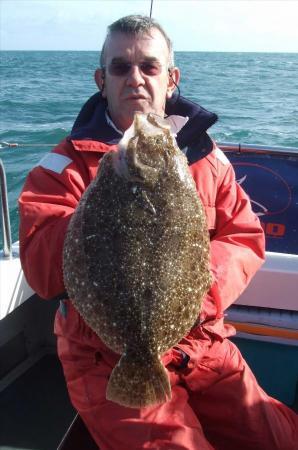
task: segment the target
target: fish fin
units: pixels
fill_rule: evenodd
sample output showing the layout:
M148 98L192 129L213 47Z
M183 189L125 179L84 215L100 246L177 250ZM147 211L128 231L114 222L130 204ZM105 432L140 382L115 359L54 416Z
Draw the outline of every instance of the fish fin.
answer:
M171 388L168 375L157 355L155 359L151 358L144 360L137 361L131 357L123 354L118 363L114 368L108 382L106 394L107 399L126 407L137 408L145 407L156 404L168 401L171 397Z

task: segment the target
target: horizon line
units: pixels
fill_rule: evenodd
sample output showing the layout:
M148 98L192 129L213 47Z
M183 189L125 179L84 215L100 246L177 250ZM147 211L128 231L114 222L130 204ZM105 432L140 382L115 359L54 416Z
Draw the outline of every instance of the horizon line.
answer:
M270 50L174 50L174 53L184 52L193 53L274 53L297 54L298 50L296 51L292 51ZM0 52L6 51L7 52L11 51L29 52L96 52L101 53L101 50L89 50L83 49L85 50L69 49L0 49Z

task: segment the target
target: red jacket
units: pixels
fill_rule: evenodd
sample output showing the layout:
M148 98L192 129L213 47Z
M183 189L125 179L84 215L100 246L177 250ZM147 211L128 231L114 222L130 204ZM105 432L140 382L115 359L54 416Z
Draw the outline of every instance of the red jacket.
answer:
M62 270L62 252L64 237L69 220L86 188L95 176L100 158L107 151L114 150L116 146L90 140L64 140L30 172L20 197L20 255L25 275L31 287L43 298L49 299L59 295L65 291ZM211 240L211 269L215 280L204 304L201 319L220 317L223 311L238 298L264 260L264 235L258 219L252 211L249 199L240 186L236 183L233 168L223 153L214 145L213 152L189 166L196 183L198 193L205 208Z
M125 408L105 399L108 378L119 357L106 347L100 339L89 328L69 301L61 304L67 309L56 315L55 327L58 349L72 402L82 417L100 448L106 449L175 448L214 448L206 440L205 433L216 448L239 448L294 449L296 424L291 411L266 395L258 385L239 352L228 339L222 339L233 331L223 326L222 313L243 291L264 259L264 235L258 219L252 211L248 197L236 182L233 168L225 156L205 133L210 121L203 110L199 108L185 127L186 132L177 136L178 145L186 153L199 195L205 208L211 239L211 266L214 282L204 302L200 317L201 325L194 328L189 335L162 356L172 384L172 400L156 407L136 410ZM112 129L106 126L104 136L100 134L104 119L83 108L78 131L75 125L71 138L64 141L42 160L38 167L34 168L29 175L20 198L20 241L21 259L27 280L32 287L41 297L52 298L64 292L62 269L62 248L68 222L84 191L96 173L99 161L104 152L115 149L116 136ZM184 115L191 115L185 109L188 105L183 101Z

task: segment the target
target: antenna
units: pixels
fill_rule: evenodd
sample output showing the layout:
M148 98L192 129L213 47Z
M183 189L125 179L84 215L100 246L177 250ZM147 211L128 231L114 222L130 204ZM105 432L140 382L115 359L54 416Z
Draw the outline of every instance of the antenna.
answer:
M150 20L152 18L152 14L153 4L153 0L151 0L150 13Z

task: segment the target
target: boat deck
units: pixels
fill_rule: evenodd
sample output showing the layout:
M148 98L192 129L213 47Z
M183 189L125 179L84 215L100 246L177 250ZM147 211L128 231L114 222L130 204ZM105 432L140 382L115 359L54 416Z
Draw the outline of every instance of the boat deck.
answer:
M0 393L0 450L52 450L56 449L70 423L75 416L75 412L70 403L64 380L62 368L56 355L50 354L44 356L20 377Z
M48 354L43 357L5 389L0 393L0 421L1 425L0 438L0 450L52 450L56 449L67 429L75 416L75 411L72 407L69 400L60 363L55 354ZM234 338L234 341L242 351L260 383L268 393L280 399L298 411L298 401L296 389L296 383L298 368L297 347Z

